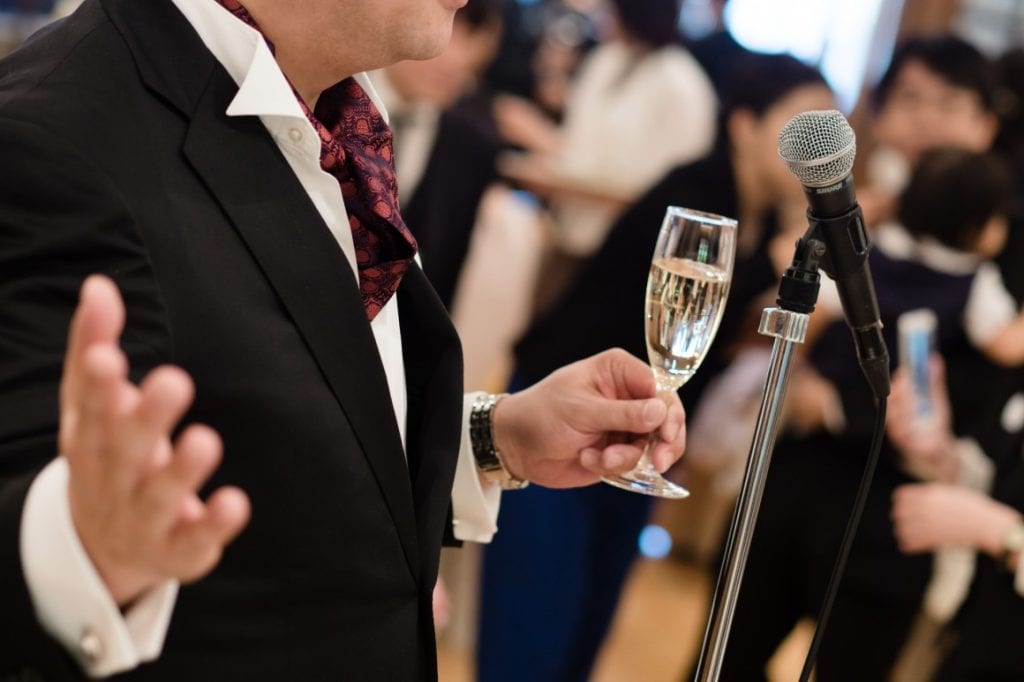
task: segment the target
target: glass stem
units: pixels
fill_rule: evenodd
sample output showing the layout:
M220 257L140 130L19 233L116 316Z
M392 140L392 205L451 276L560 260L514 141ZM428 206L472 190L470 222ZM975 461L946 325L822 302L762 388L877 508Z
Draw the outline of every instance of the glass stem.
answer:
M653 473L657 473L652 461L651 457L655 447L661 442L660 427L648 434L647 441L643 452L634 470L637 471L645 471ZM673 397L677 389L674 385L663 382L659 377L657 380L657 397L663 401L667 406L674 402Z
M654 449L659 442L660 438L658 431L654 431L648 434L646 445L643 452L633 471L643 471L656 473L651 457Z

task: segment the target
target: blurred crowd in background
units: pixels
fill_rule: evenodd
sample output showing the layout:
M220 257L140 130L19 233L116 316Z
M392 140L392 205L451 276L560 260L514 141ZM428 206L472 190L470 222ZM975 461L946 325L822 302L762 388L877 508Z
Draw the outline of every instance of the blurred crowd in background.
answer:
M671 475L695 491L690 501L652 510L665 529L651 527L652 499L604 486L569 492L531 488L506 494L493 545L447 556L436 604L451 638L476 651L478 679L485 681L586 681L608 630L630 565L642 553L702 564L714 572L753 430L770 348L755 328L806 225L804 191L776 155L781 126L801 110L842 108L858 131L857 192L876 246L870 258L896 377L882 459L818 663L817 680L885 680L912 639L930 652L911 679L1024 680L1024 654L1014 627L1024 621L1024 579L1018 554L1024 545L1024 316L1024 3L1019 0L771 2L680 0L471 0L459 14L449 50L433 61L400 63L373 76L391 117L403 215L419 241L424 267L461 333L466 357L466 389L498 392L525 387L559 366L615 345L646 359L642 300L655 239L666 206L678 204L739 219L738 251L727 311L714 345L696 378L680 391L690 419L687 457ZM833 293L826 285L795 370L734 627L723 680L763 680L765 663L798 619L817 614L868 449L875 411ZM929 308L937 321L931 412L922 419L896 349L900 315ZM0 52L76 4L46 0L0 0Z

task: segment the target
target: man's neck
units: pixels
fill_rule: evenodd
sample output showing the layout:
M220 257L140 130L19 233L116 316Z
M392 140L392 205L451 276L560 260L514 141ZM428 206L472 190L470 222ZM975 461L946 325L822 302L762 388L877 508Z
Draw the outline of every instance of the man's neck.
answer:
M277 0L246 0L245 6L269 41L274 45L275 58L283 72L304 102L313 109L323 91L350 76L367 69L359 58L351 55L352 49L346 50L341 47L329 50L329 60L324 58L324 51L319 49L325 38L310 28L312 23L276 4Z

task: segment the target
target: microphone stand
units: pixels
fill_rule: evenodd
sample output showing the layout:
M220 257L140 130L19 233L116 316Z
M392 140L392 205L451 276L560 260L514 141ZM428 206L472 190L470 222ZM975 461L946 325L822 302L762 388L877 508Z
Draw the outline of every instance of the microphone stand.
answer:
M723 665L726 646L736 606L778 429L779 418L790 374L795 345L805 342L809 316L816 304L820 280L819 265L826 252L825 243L814 238L819 226L812 221L811 229L798 241L793 262L783 276L779 291L778 306L764 309L759 327L759 334L774 337L770 364L742 487L732 519L723 560L711 606L711 612L698 664L696 680L700 682L717 682Z

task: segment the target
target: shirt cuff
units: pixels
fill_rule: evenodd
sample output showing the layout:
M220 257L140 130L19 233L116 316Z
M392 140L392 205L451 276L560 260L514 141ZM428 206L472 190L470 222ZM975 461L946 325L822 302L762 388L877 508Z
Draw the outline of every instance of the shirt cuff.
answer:
M500 507L501 493L500 485L481 481L472 450L469 433L469 418L471 407L479 392L464 395L462 437L452 496L454 535L457 540L484 543L489 543L497 531L497 518Z
M1018 595L1024 596L1024 561L1018 560L1018 567L1015 574L1014 587Z
M1004 284L1001 274L997 266L990 262L985 262L978 266L970 291L968 300L963 314L964 328L969 339L975 347L981 348L990 342L1011 323L1019 313L1016 303Z
M22 567L36 614L43 628L68 650L89 677L99 678L128 670L160 656L177 595L178 582L170 580L148 591L123 614L109 593L79 540L71 517L68 499L68 465L64 457L57 457L39 474L29 490L22 516L20 544Z
M936 550L933 557L933 572L924 596L923 607L924 611L938 622L946 623L954 616L968 594L975 571L976 553L973 549L957 547L944 547Z
M956 441L955 447L959 462L957 485L977 491L986 493L991 489L995 472L995 468L991 459L985 454L974 440L969 438L963 438Z

